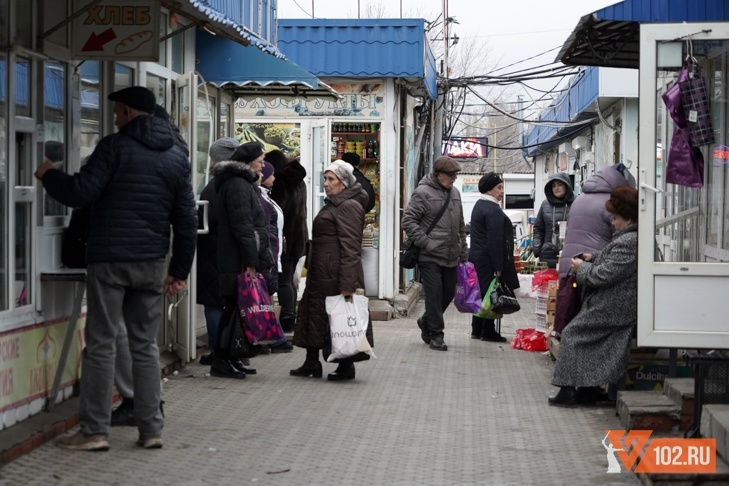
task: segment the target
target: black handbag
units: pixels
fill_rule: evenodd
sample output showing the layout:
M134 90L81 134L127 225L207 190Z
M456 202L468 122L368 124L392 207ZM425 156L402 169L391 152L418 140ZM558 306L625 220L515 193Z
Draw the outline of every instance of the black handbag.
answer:
M503 281L500 276L498 279L498 284L490 295L491 305L491 310L496 313L505 315L514 313L520 310L520 305L513 292Z
M400 258L399 262L400 266L407 269L411 269L416 266L419 254L419 248L414 244L413 240L408 239L403 242L402 247L400 254Z
M407 269L415 268L419 256L420 248L415 245L413 240L406 239L402 244L399 261L400 266ZM440 211L429 226L425 233L426 237L431 232L443 215L450 201L450 189L447 193L446 199L444 204Z
M248 339L244 331L239 309L237 307L231 314L230 321L221 334L221 341L227 344L227 349L231 359L239 359L252 358L258 356L261 351L262 345L252 345Z

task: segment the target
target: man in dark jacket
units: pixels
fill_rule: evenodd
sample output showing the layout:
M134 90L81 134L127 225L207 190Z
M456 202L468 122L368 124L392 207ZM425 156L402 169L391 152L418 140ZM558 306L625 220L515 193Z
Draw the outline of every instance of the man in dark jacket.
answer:
M468 255L462 205L460 192L453 185L461 168L454 159L443 156L437 158L433 166L433 173L428 174L422 178L410 199L401 223L402 229L420 250L418 262L425 298L425 312L417 321L421 331L421 338L432 349L445 352L448 348L444 341L444 323L443 314L453 299L455 289L458 263L467 261ZM442 215L430 232L425 234L429 227L443 210Z
M57 442L60 447L75 450L107 450L113 383L116 337L122 317L126 325L134 368L134 386L135 414L139 431L138 445L146 449L162 447L163 416L160 407L159 354L155 339L162 319L163 295L172 296L184 288L194 258L197 223L189 162L183 151L175 143L175 136L169 123L153 115L156 103L154 94L146 88L135 86L109 94L109 100L114 101L115 123L119 131L103 138L79 173L70 175L54 169L46 162L34 173L54 199L70 207L92 206L90 232L87 247L87 314L79 415L81 428L77 434ZM171 258L168 269L165 260L170 244L170 226L174 233Z
M351 152L347 152L342 155L342 160L348 163L354 167L354 171L353 171L356 181L359 182L362 187L367 193L368 197L368 201L365 207L365 213L369 212L374 208L376 199L374 189L371 183L362 172L357 169L360 163L360 158L358 154Z

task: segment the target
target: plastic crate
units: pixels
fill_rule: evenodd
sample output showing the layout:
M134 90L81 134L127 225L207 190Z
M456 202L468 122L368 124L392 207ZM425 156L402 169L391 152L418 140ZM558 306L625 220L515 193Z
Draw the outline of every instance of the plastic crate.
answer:
M547 307L548 299L545 297L540 297L538 296L535 302L535 313L537 314L546 315L547 311Z
M722 351L714 351L709 354L687 353L686 360L692 368L694 379L694 415L693 424L686 433L686 437L699 437L699 433L703 405L710 404L729 404L729 353Z
M546 315L544 315L536 314L535 325L535 329L539 331L546 332L547 328L546 317Z

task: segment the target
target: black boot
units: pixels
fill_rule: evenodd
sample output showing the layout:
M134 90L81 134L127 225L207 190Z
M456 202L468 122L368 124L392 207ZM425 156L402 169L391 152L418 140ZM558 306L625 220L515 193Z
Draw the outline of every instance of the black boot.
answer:
M567 386L562 386L559 391L557 395L548 399L549 405L570 408L577 406L577 402L576 393L575 387Z
M319 349L315 348L307 348L306 360L302 366L296 369L290 371L290 375L293 376L305 377L312 376L318 378L322 377L323 373L322 366L318 358Z
M506 338L502 337L495 329L495 321L492 319L483 319L483 324L481 332L481 341L498 342L506 342Z
M122 402L116 409L112 411L110 425L113 426L136 426L137 424L134 412L134 403L132 399L122 397Z
M257 370L254 368L247 367L243 362L242 360L238 359L234 360L230 360L230 364L239 371L244 372L242 373L253 375L253 374L257 374Z
M482 334L483 324L484 319L474 315L472 318L472 324L471 339L480 339Z
M354 363L350 362L340 362L336 370L327 376L327 380L332 381L338 381L354 379L355 377L355 370Z
M210 371L210 375L218 377L240 379L245 379L246 375L245 372L239 370L232 365L230 361L215 357L211 366Z
M288 318L282 318L280 319L280 323L282 328L285 333L289 333L293 332L295 319L292 317Z

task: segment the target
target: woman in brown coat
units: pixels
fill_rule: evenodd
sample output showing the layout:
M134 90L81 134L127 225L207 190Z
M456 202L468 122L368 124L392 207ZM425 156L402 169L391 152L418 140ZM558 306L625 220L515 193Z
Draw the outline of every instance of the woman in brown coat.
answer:
M361 257L362 234L364 223L364 208L368 198L367 194L354 177L351 165L341 161L335 161L324 172L325 205L313 220L311 248L307 261L307 272L306 287L300 303L294 330L293 344L307 349L306 359L302 367L289 371L292 376L322 376L322 366L319 360L319 349L329 349L330 341L329 320L325 305L326 297L340 294L351 297L358 288L364 288L364 278ZM353 359L339 359L337 369L328 375L328 379L334 381L355 379ZM368 340L372 346L372 325L367 330Z

